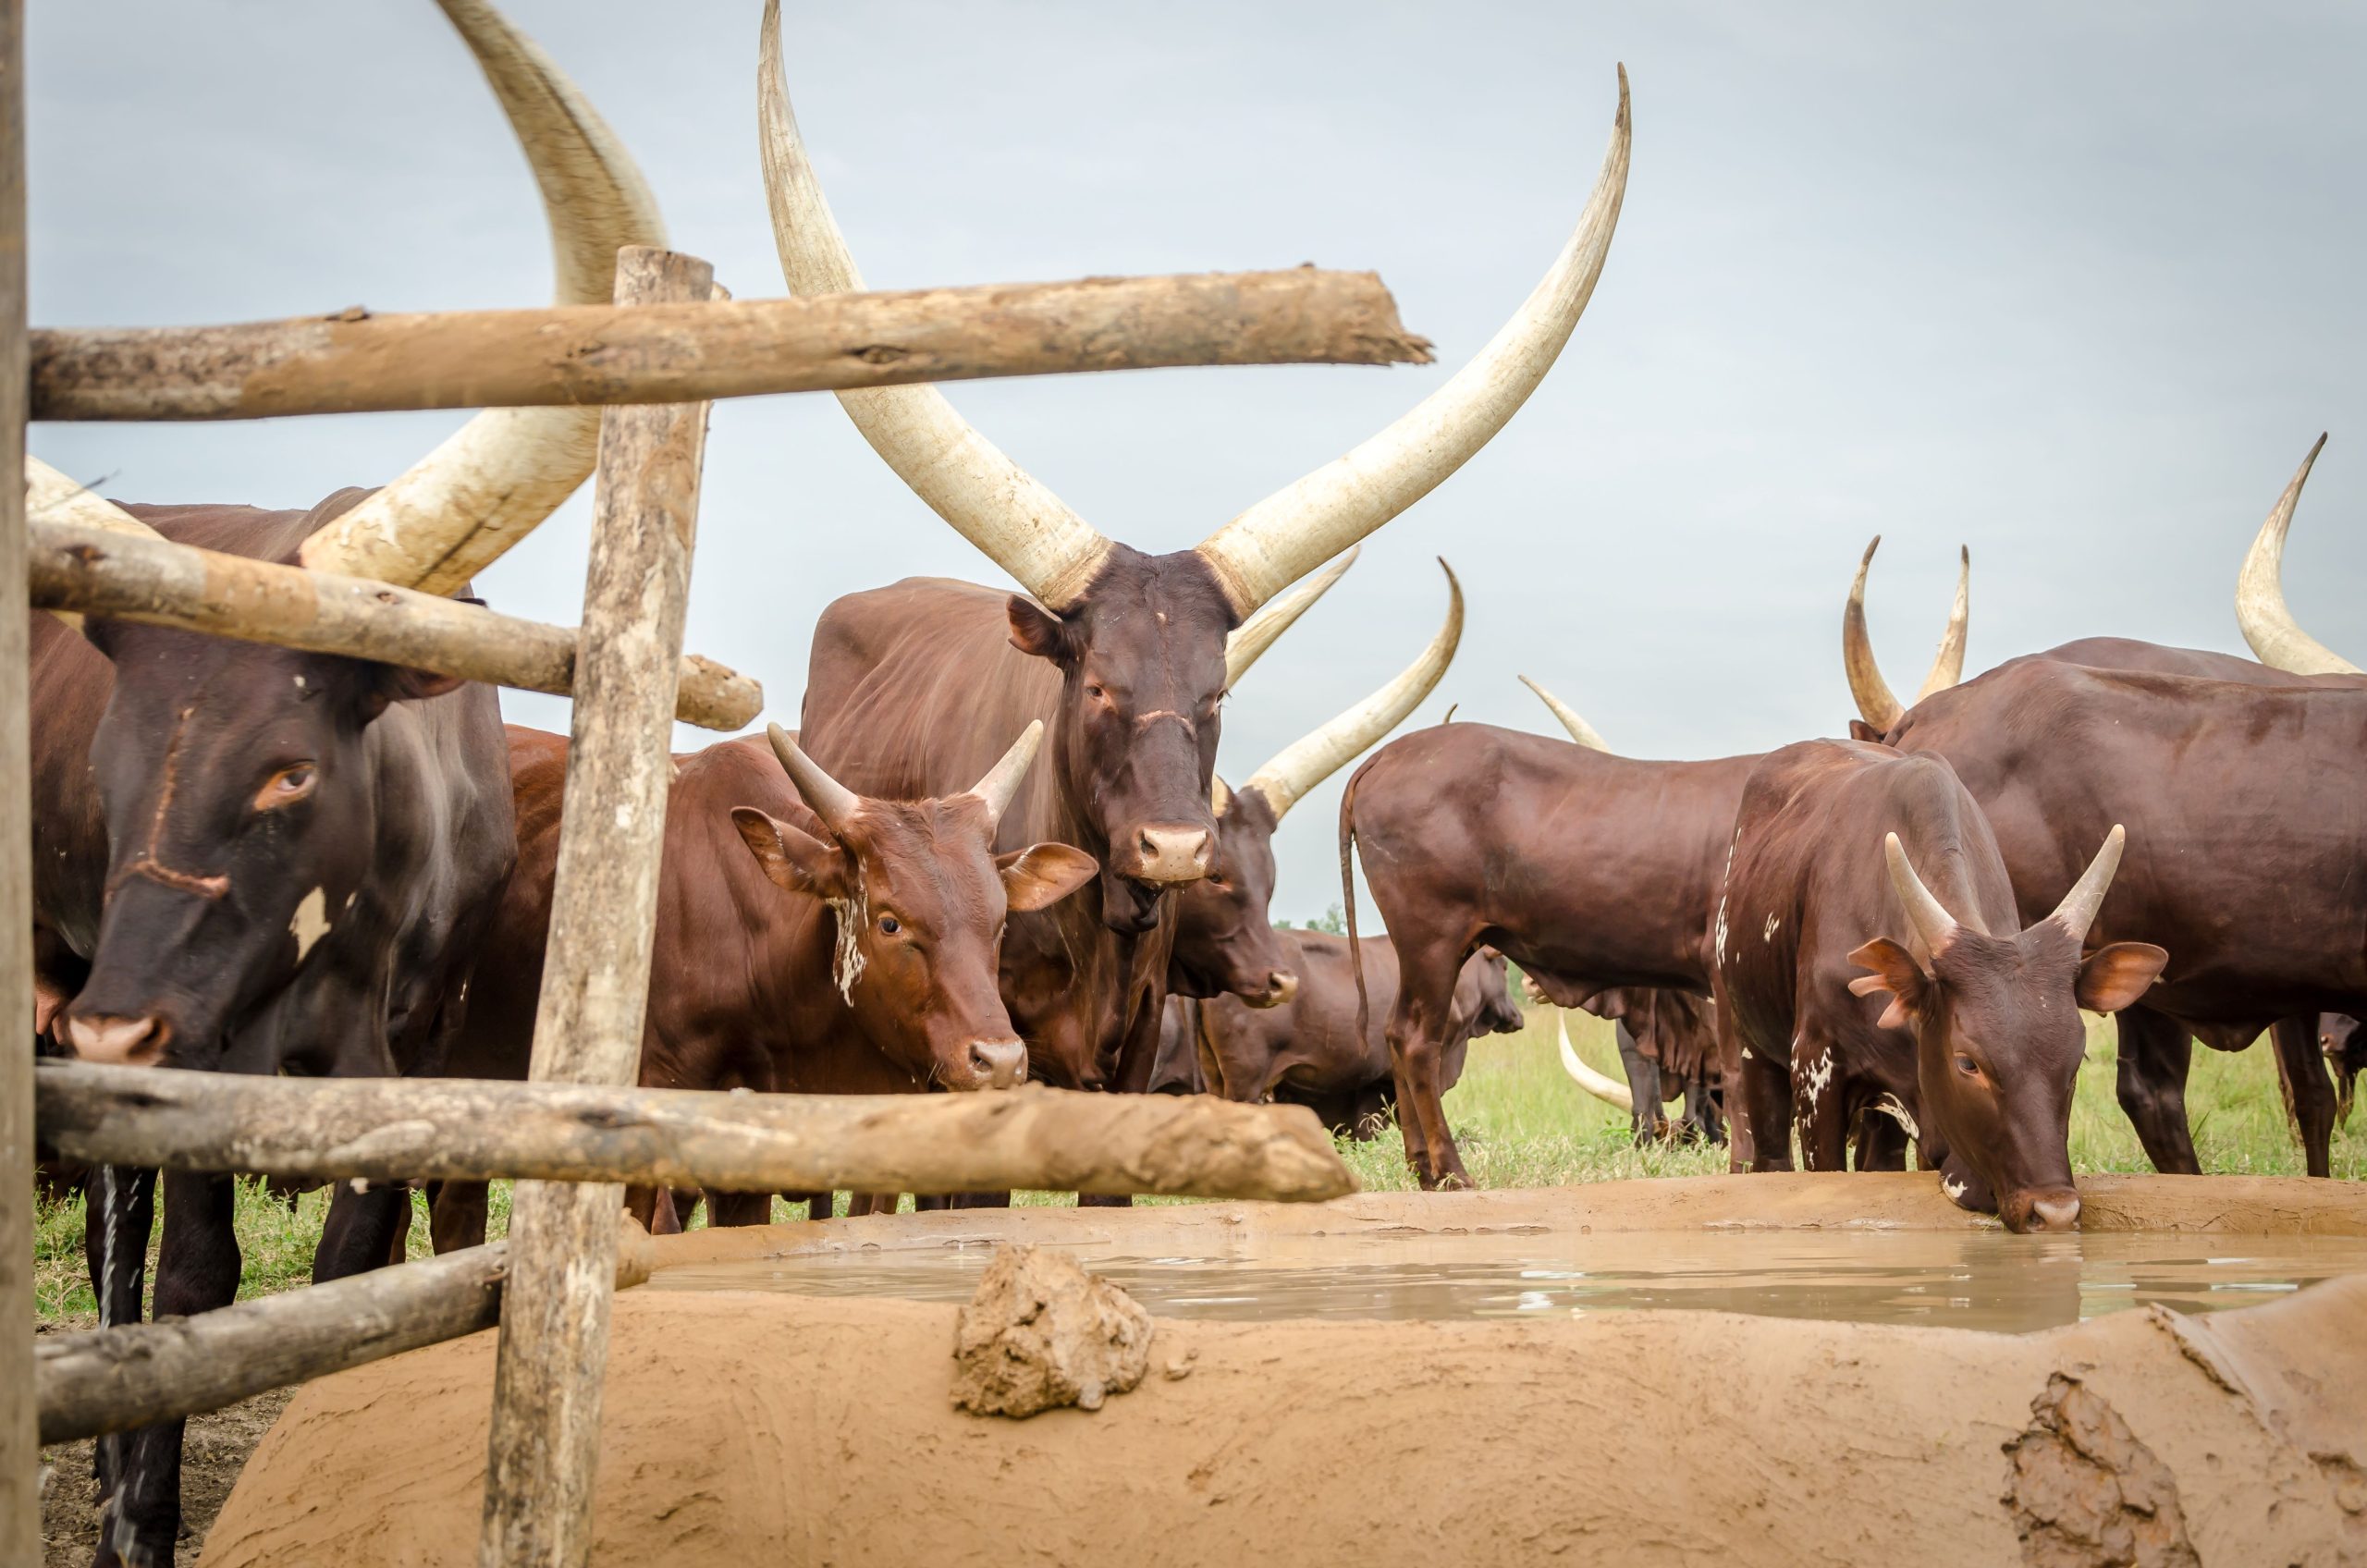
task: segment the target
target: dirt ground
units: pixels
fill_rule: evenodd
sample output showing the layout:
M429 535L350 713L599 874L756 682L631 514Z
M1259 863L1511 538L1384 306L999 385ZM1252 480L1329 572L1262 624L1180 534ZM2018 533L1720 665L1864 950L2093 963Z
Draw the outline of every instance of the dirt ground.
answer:
M285 1389L270 1391L240 1404L191 1418L188 1423L183 1468L184 1522L179 1543L182 1561L193 1561L252 1452L297 1390ZM41 1456L45 1468L43 1505L43 1568L83 1568L92 1559L99 1518L92 1470L93 1442L83 1440L44 1448Z

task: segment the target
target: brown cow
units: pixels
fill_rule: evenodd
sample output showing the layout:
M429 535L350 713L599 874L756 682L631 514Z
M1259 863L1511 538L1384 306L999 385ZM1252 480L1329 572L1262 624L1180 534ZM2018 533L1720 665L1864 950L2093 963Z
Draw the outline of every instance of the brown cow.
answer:
M1041 741L1039 724L1029 729L969 791L910 803L857 797L828 778L779 727L679 757L668 797L640 1082L648 1087L863 1094L1012 1087L1027 1076L1027 1054L1000 1002L996 953L1007 911L1040 910L1089 880L1098 869L1080 850L1045 842L997 856L996 830ZM568 745L563 738L513 726L509 730L520 831L519 862L482 963L458 1065L474 1076L523 1077L530 1050L550 912ZM482 1187L453 1183L437 1195L438 1249L483 1239ZM761 1224L769 1215L769 1194L708 1194L714 1224ZM655 1219L656 1194L638 1188L628 1200L645 1225Z
M1155 1062L1174 925L1171 889L1206 876L1219 849L1209 794L1228 671L1226 635L1282 589L1411 506L1480 448L1544 376L1583 310L1608 249L1624 189L1630 133L1624 80L1611 145L1587 211L1544 283L1476 360L1388 431L1237 517L1192 550L1148 556L1099 533L970 428L934 387L889 387L843 394L840 401L877 451L923 498L1019 582L1024 594L948 582L914 581L835 602L816 629L803 736L814 755L853 788L882 796L929 795L973 773L991 737L1036 719L1049 723L1050 759L1006 825L1007 837L1074 842L1102 863L1099 881L1053 912L1012 922L1005 950L1007 998L1040 1074L1074 1085L1145 1088ZM763 22L759 105L767 190L785 278L802 295L861 286L797 133L780 82L778 5L768 3Z
M1978 805L1943 761L1858 741L1809 741L1769 753L1745 786L1712 938L1720 1028L1735 1042L1736 1126L1753 1170L1789 1170L1794 1126L1809 1170L1841 1170L1851 1125L1868 1109L1886 1109L1920 1143L1924 1166L1942 1170L1944 1190L1963 1207L1999 1214L2014 1231L2072 1229L2079 1210L2067 1151L2071 1100L2085 1038L2079 1010L2116 1011L2143 993L2168 958L2158 946L2114 942L2082 957L2082 943L2113 879L2124 839L2118 827L2056 909L2023 928L2003 856Z
M1630 1115L1635 1141L1726 1142L1723 1116L1724 1076L1718 1039L1713 1000L1676 988L1611 987L1581 1000L1580 1010L1613 1023L1625 1083L1610 1079L1588 1067L1569 1042L1565 1021L1561 1029L1561 1056L1565 1072L1584 1091ZM1674 1121L1661 1111L1662 1105L1680 1100L1685 1109Z
M1367 1139L1397 1102L1387 1041L1380 1025L1398 982L1395 954L1385 936L1362 939L1366 985L1383 1011L1367 1011L1360 1029L1355 969L1346 937L1316 931L1287 930L1277 933L1302 976L1296 998L1272 1009L1256 1010L1229 996L1203 1002L1198 1007L1201 1073L1207 1091L1245 1103L1272 1100L1310 1106L1330 1128ZM1481 1035L1519 1032L1526 1022L1510 994L1503 956L1485 948L1466 962L1454 989L1448 1043L1441 1064L1442 1089L1458 1082L1468 1041Z

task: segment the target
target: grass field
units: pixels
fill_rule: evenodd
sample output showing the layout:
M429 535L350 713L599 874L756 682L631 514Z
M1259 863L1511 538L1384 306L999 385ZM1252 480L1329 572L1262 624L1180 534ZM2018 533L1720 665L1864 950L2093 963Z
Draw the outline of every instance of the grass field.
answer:
M1710 1173L1726 1169L1723 1148L1633 1147L1625 1116L1582 1094L1559 1067L1553 1011L1539 1008L1525 1033L1474 1041L1465 1078L1445 1102L1466 1163L1480 1186L1507 1187ZM2215 1173L2301 1175L2300 1151L2287 1123L2273 1059L2264 1042L2234 1057L2197 1047L2188 1099L2204 1169ZM241 1295L265 1293L304 1282L327 1197L316 1191L289 1205L248 1183L241 1190L236 1219L244 1259ZM2143 1171L2151 1168L2114 1098L2113 1035L2108 1024L2091 1027L2071 1129L2072 1163L2079 1171ZM55 1327L91 1326L95 1311L82 1260L83 1205L77 1198L44 1207L37 1219L36 1284L41 1319ZM1413 1185L1392 1129L1368 1144L1343 1143L1343 1154L1367 1189L1403 1189ZM2332 1158L2338 1179L2367 1180L2367 1114L2336 1135ZM1608 1023L1572 1012L1571 1032L1586 1058L1614 1077L1619 1073ZM427 1253L423 1199L415 1195L411 1255ZM508 1216L507 1184L496 1184L491 1234L505 1233ZM1066 1202L1054 1194L1023 1194L1019 1202Z

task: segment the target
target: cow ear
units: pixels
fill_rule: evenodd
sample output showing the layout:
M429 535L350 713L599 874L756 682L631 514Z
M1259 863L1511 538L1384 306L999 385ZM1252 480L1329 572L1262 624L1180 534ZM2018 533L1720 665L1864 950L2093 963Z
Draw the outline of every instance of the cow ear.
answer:
M423 700L448 694L467 683L462 679L396 665L372 664L364 679L360 703L364 722L376 718L394 702Z
M1885 1028L1908 1027L1915 1013L1924 1007L1933 984L1904 946L1887 937L1876 937L1849 954L1849 962L1875 972L1851 980L1847 986L1853 995L1862 997L1880 992L1889 993L1893 999L1878 1022Z
M2121 942L2103 946L2081 961L2076 985L2076 998L2079 1007L2094 1012L2116 1012L2137 1002L2158 977L2169 958L2165 949L2149 943Z
M997 857L996 864L1005 888L1008 908L1021 912L1036 911L1049 906L1087 883L1099 873L1099 864L1092 855L1065 844L1047 842Z
M842 851L755 808L734 807L730 815L743 840L769 880L786 890L830 900L853 896Z
M1881 743L1883 740L1883 732L1862 720L1853 718L1848 721L1848 731L1851 739L1861 742Z
M1007 607L1011 644L1026 655L1048 659L1065 669L1074 661L1074 647L1068 623L1028 598L1015 594L1010 597Z

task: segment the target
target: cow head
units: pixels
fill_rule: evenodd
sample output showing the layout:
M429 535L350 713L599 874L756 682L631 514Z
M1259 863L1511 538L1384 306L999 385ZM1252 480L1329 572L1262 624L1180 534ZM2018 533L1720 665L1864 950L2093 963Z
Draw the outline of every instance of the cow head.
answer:
M1209 801L1219 823L1216 860L1207 876L1181 891L1170 982L1183 994L1204 998L1229 992L1256 1008L1280 1005L1294 995L1297 983L1270 925L1269 906L1276 877L1271 838L1296 802L1395 727L1434 690L1458 648L1465 610L1458 581L1441 559L1451 594L1445 623L1417 658L1382 688L1277 753L1236 790L1216 779ZM1263 625L1279 607L1294 617L1305 606L1276 601L1236 636L1227 662L1236 675L1274 633Z
M2319 1043L2337 1092L2336 1121L2346 1126L2350 1116L2357 1078L2367 1066L2367 1029L2362 1029L2359 1019L2344 1013L2321 1013Z
M1466 963L1458 978L1457 1012L1470 1019L1469 1029L1473 1035L1520 1033L1526 1026L1526 1017L1511 995L1509 963L1497 949L1482 946Z
M827 835L821 838L751 806L734 808L733 823L768 879L788 892L821 900L831 907L836 931L832 981L867 1038L913 1075L959 1090L1012 1087L1027 1076L1027 1053L1005 1011L998 983L998 958L1007 913L1045 908L1089 880L1098 868L1091 856L1064 844L1045 843L997 856L993 848L1000 818L1032 761L1043 729L1035 723L972 790L950 798L902 802L856 797L823 772L778 725L767 729L774 753Z
M379 778L369 740L371 728L392 704L440 697L460 681L374 663L237 643L166 628L93 620L86 634L115 664L112 696L93 737L91 757L110 846L106 892L89 981L64 1015L65 1035L80 1058L126 1065L216 1066L230 1026L292 977L362 893L382 830Z
M1944 1188L1962 1207L1996 1212L2015 1231L2074 1229L2080 1209L2068 1162L2067 1133L2075 1080L2085 1049L2081 1011L2114 1012L2138 1000L2167 962L2165 950L2147 943L2112 943L2082 955L2083 942L2118 865L2126 835L2116 825L2103 848L2054 913L2022 931L1999 937L1952 915L1920 881L1894 832L1884 841L1891 881L1917 937L1914 947L1879 937L1852 952L1850 961L1875 973L1849 982L1855 994L1889 993L1883 1026L1911 1029L1916 1040L1920 1116L1932 1123L1926 1133L1945 1149Z
M1208 810L1227 631L1306 574L1411 507L1482 447L1543 379L1585 309L1606 256L1624 195L1631 137L1625 70L1612 139L1590 199L1564 251L1516 314L1464 369L1387 430L1242 513L1187 553L1147 557L1105 537L965 423L934 386L881 386L840 394L842 405L875 449L933 509L1004 569L1031 595L1012 604L1012 643L1061 666L1064 692L1053 740L1062 794L1104 861L1104 921L1120 931L1143 931L1159 918L1158 894L1205 876L1216 859L1216 824ZM761 23L758 84L761 153L776 248L791 291L812 296L863 288L863 282L822 191L784 91L778 0L768 0Z

